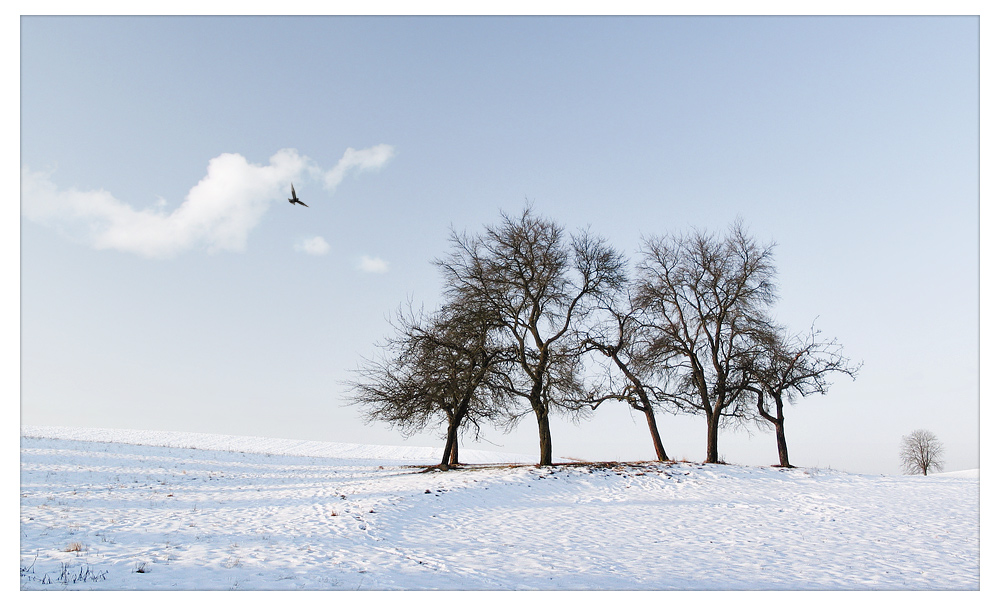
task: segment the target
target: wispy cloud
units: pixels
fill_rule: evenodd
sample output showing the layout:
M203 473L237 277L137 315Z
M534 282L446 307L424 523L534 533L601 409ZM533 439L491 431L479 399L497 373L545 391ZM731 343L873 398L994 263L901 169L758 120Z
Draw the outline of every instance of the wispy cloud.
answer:
M349 172L359 172L377 170L384 166L396 153L392 145L382 144L360 150L348 148L334 168L324 173L324 187L333 192Z
M333 190L348 172L377 169L392 157L394 149L386 144L362 150L349 149L334 168L324 172L311 160L292 149L281 150L271 157L267 165L252 164L239 154L227 153L210 160L206 176L191 189L180 206L169 212L161 199L152 208L136 209L104 190L81 191L74 189L60 189L52 179L52 173L34 172L23 166L21 171L22 213L29 220L48 225L59 225L96 249L112 249L153 258L169 258L192 248L203 248L210 251L244 251L249 233L257 226L272 202L284 201L289 182L302 178L304 173L321 176L326 189Z
M368 273L385 273L389 270L388 263L380 258L363 255L358 263L357 268L362 271Z
M327 254L330 250L330 246L321 235L309 238L305 238L295 244L295 250L311 255L320 256Z

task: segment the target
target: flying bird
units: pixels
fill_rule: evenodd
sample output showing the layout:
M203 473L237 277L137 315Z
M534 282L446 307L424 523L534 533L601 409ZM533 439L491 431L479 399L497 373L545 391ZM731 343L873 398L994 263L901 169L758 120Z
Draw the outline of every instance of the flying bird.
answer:
M299 204L308 207L308 205L304 204L301 200L297 198L294 187L293 183L291 186L292 197L288 199L288 202L292 204Z

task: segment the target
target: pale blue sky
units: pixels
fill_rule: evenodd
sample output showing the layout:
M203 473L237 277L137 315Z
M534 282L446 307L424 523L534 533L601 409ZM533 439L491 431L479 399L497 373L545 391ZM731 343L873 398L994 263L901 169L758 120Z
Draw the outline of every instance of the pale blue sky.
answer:
M965 17L354 18L242 17L184 18L28 17L21 24L21 308L21 420L26 424L163 429L368 443L403 443L388 427L362 425L356 409L344 407L342 382L388 330L386 319L407 298L433 307L441 285L431 260L446 253L449 226L473 231L532 200L537 210L575 229L589 226L631 254L643 236L696 228L722 230L739 215L758 238L775 241L782 299L775 313L791 328L805 330L813 321L864 366L858 380L837 379L829 395L805 399L787 413L791 462L861 472L896 473L899 438L915 428L931 429L945 442L948 470L978 467L979 20ZM553 428L555 456L638 459L652 456L643 420L609 404L592 420ZM661 429L670 456L704 459L704 419L661 415ZM772 434L725 433L719 450L730 463L776 463ZM516 432L465 446L536 453L537 430L529 417ZM288 206L283 183L290 174L308 208ZM246 192L226 190L226 174L262 180ZM359 270L363 256L384 261L386 272ZM440 446L433 431L407 443ZM289 147L275 169L254 169Z

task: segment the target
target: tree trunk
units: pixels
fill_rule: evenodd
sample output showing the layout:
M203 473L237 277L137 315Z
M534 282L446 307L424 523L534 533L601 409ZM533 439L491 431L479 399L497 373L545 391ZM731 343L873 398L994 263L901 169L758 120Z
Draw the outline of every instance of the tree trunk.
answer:
M715 464L719 463L718 446L719 424L721 419L721 413L713 411L707 415L708 423L707 448L707 455L705 463Z
M775 408L776 416L771 420L775 427L777 444L779 459L779 467L790 468L794 467L789 462L788 452L784 427L783 404L780 397L775 398Z
M667 461L668 457L662 444L656 423L654 410L642 383L630 370L627 365L619 358L617 351L612 351L609 355L625 376L633 385L640 402L640 406L636 406L634 400L630 402L632 407L642 411L645 415L658 461Z
M539 466L552 466L552 442L547 411L540 404L535 407L535 411L538 423L540 452Z
M458 422L453 419L449 419L449 423L446 441L440 466L442 470L449 468L449 463L457 463L457 444Z
M653 409L647 401L643 408L651 436L658 461L666 461L670 459L665 452L658 430Z
M780 394L776 395L772 392L770 394L775 403L775 412L776 416L771 416L764 406L764 392L759 390L753 390L757 392L758 399L757 406L760 416L772 424L775 429L779 459L779 463L778 467L793 468L789 463L787 446L784 429L783 403L781 399Z
M778 453L779 455L779 467L790 468L794 467L789 463L788 452L785 436L783 422L775 424Z
M452 447L450 457L450 465L455 466L459 465L459 460L458 456L459 448L459 440L456 428L456 434L454 439L452 443Z
M448 421L448 426L446 443L440 466L441 470L445 470L452 466L457 466L459 463L458 455L459 447L459 431L468 413L468 406L472 396L467 396L458 405Z
M552 443L548 415L548 409L542 397L543 377L548 357L548 351L544 348L540 351L538 363L535 367L537 373L533 375L533 385L528 398L530 404L536 415L538 426L540 451L539 466L552 466Z

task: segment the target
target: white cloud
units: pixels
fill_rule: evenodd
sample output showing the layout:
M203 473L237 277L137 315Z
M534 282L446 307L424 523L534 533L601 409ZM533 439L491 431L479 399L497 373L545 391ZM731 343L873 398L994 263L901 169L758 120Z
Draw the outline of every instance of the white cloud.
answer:
M367 273L386 273L388 270L388 263L380 258L363 255L360 260L357 267L360 270Z
M160 200L151 208L137 210L104 190L84 191L57 188L50 173L32 171L21 167L22 214L30 220L47 225L59 225L97 249L112 249L154 258L168 258L193 248L204 248L210 251L244 251L249 233L256 227L272 202L285 202L290 181L303 178L303 173L322 176L326 189L334 189L348 170L370 170L382 166L394 153L391 145L380 145L362 150L348 149L334 168L324 172L311 160L292 149L283 149L271 157L267 165L252 164L239 154L227 153L210 160L206 176L190 190L182 204L171 212L167 211L165 201Z
M327 190L334 191L349 171L359 172L377 170L386 164L396 153L391 145L381 144L363 150L347 149L334 168L324 173L324 185Z
M303 239L295 245L295 250L311 255L320 256L327 254L330 249L330 245L320 236L315 236L315 237Z

